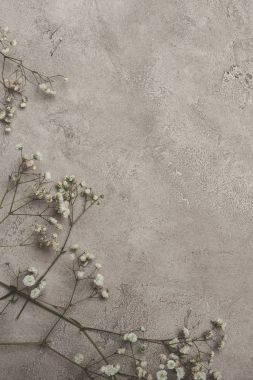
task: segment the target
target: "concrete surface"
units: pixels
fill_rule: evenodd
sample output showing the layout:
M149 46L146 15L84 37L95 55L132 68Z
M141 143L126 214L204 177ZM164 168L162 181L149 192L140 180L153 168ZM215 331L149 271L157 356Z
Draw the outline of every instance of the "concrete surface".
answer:
M1 135L1 173L6 176L15 163L15 145L22 141L29 150L40 150L45 157L43 165L56 177L69 173L77 174L105 195L104 204L90 212L88 219L77 228L75 239L100 257L111 293L110 301L102 308L92 304L88 310L77 310L75 316L93 323L94 312L102 325L130 329L140 325L146 325L148 335L161 337L173 333L181 324L188 307L193 309L193 321L207 321L211 318L222 317L228 322L228 340L226 348L216 363L226 380L253 380L252 352L253 284L252 280L253 212L253 128L253 88L249 74L253 74L253 3L246 0L71 0L20 1L0 0L0 23L8 26L18 41L17 56L22 56L27 64L48 73L62 73L70 78L68 86L59 85L56 99L41 101L41 96L30 89L31 106L17 117L13 134L9 137ZM44 355L38 350L1 347L0 378L12 380L35 379L82 379L79 370L51 355ZM1 339L35 339L48 329L53 319L30 307L17 323L13 317L20 304L1 319ZM31 261L42 268L50 262L51 257L40 256L32 257L30 251L7 250L1 253L1 264L8 260L16 266ZM49 279L54 289L49 296L64 301L66 294L64 261L53 279ZM67 331L60 327L61 334L55 334L56 341L68 352ZM10 241L15 229L17 236L22 233L22 222L18 221L7 234ZM50 52L62 36L62 42L51 58ZM76 350L83 350L82 342L77 339L73 344ZM230 68L236 64L243 73L239 76ZM59 28L51 40L49 33ZM7 277L1 265L1 278Z

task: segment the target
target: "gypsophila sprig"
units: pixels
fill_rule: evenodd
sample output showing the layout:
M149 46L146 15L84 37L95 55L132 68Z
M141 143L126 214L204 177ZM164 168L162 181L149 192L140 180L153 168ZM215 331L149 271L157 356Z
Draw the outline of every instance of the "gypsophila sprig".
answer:
M54 88L55 80L62 79L65 83L67 78L61 75L56 75L50 76L43 74L38 71L28 67L23 63L22 59L14 57L15 49L18 40L10 38L10 32L8 27L0 27L0 59L2 59L2 79L0 82L2 90L2 99L0 107L0 122L3 126L5 133L9 134L11 131L14 117L16 113L17 109L24 110L27 108L28 102L28 98L26 95L26 89L28 84L32 84L41 92L45 95L51 97L57 94Z
M226 323L221 319L212 320L208 329L202 333L196 334L189 326L188 320L175 336L158 339L146 336L146 329L143 325L136 330L122 331L112 330L97 326L96 315L93 326L88 326L70 316L69 312L85 304L85 311L91 302L99 302L101 306L109 302L112 297L107 286L108 278L104 273L104 267L97 260L96 254L84 245L84 241L77 241L74 237L75 226L80 222L90 208L101 203L102 195L97 195L91 187L86 186L84 181L80 181L73 175L67 175L61 180L53 183L50 172L37 169L43 156L38 152L27 154L22 144L18 144L16 148L21 158L16 168L9 176L6 188L0 201L1 218L0 223L15 222L16 218L29 221L27 235L23 234L21 240L13 241L12 246L5 243L5 235L1 236L0 249L18 249L22 247L29 251L29 262L21 268L15 264L5 263L11 274L10 285L0 280L0 286L7 290L7 294L1 298L4 305L0 314L6 313L11 305L22 299L25 300L16 318L26 313L27 304L32 303L37 311L42 310L52 316L52 324L46 332L43 338L38 340L37 345L43 347L45 352L49 351L78 367L87 379L107 379L119 380L123 378L153 380L222 380L222 374L213 367L216 353L223 349L227 338L225 333ZM80 334L79 345L82 346L82 340L86 341L94 354L93 361L85 349L71 349L71 338L68 342L68 349L71 354L67 355L54 345L57 325L63 322L77 330ZM65 273L63 281L68 297L64 304L57 305L57 300L53 303L48 300L54 296L54 286L47 278L54 273L62 258L65 257ZM48 265L42 269L37 264L38 247L49 261ZM109 339L111 344L101 348L100 342ZM152 355L152 362L148 359ZM18 342L25 345L27 342Z

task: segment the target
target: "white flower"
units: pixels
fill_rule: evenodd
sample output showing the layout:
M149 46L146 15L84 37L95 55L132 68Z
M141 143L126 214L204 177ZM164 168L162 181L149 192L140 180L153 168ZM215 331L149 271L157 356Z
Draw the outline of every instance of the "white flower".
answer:
M91 253L86 253L87 259L89 260L93 260L95 257L95 255Z
M190 334L189 328L188 330L185 326L182 331L185 338L189 338Z
M14 47L17 45L17 41L14 39L9 43Z
M16 145L16 149L18 150L22 150L23 148L23 144L20 143Z
M103 289L101 293L102 298L107 299L109 298L109 291L107 289Z
M74 359L75 363L80 364L82 363L84 359L84 355L80 353L77 353L74 357Z
M46 280L44 279L43 278L39 284L39 289L41 290L45 289L46 285Z
M78 244L74 244L70 247L71 251L77 251L79 249L79 245Z
M89 195L91 193L91 189L87 188L84 190L84 191L86 195Z
M10 50L7 46L6 48L5 48L1 50L3 54L8 54Z
M193 377L194 380L206 380L206 374L203 372L196 372Z
M117 353L121 355L124 354L125 354L126 350L125 348L119 348L118 350L117 348Z
M82 262L86 262L87 260L87 255L86 254L82 254L79 258L80 261Z
M156 374L156 376L157 380L167 380L168 376L166 371L164 370L159 370Z
M69 78L68 77L64 77L64 81L68 82L69 80Z
M31 273L36 277L38 275L38 271L35 267L29 266L27 270L27 271Z
M212 372L213 379L218 380L222 380L222 376L220 372L216 371Z
M183 367L178 367L177 369L176 367L177 380L179 380L183 379L185 375L185 371Z
M96 201L100 198L96 195L93 196L93 201Z
M120 368L120 365L118 364L114 365L108 364L108 365L101 367L100 371L106 375L110 377L115 375L119 372Z
M179 360L179 356L173 353L172 353L170 354L169 354L168 358L174 360L174 361L178 361Z
M37 153L33 153L33 159L39 161L43 160L42 159L42 154L39 152L35 152Z
M38 288L33 288L35 289L31 290L30 297L33 299L35 299L39 297L41 290Z
M98 287L101 288L99 287L103 287L104 283L104 279L103 275L102 275L98 273L95 278L94 280L94 284Z
M179 339L177 338L175 338L171 340L167 343L174 348L177 348L179 341Z
M54 224L52 225L56 225L58 221L54 218L52 217L49 218L49 223Z
M38 86L42 91L46 91L47 87L48 86L44 83L42 83Z
M145 332L146 330L144 326L141 326L140 329L142 332Z
M102 267L103 266L99 263L95 263L95 267L98 269L101 269Z
M132 332L131 333L127 333L123 336L123 340L125 341L129 341L129 342L133 343L137 342L138 338L136 334Z
M141 367L137 367L136 369L137 377L140 379L146 378L145 377L147 373L147 371Z
M83 271L77 271L76 274L77 279L80 280L84 279L85 275L85 272Z
M220 328L224 331L226 327L226 322L224 322L220 317L219 319L212 321L212 323L216 328Z
M23 284L28 287L32 287L35 283L36 281L34 276L32 275L26 275L23 279Z
M184 346L179 350L181 354L185 354L184 355L188 354L191 348L189 345L186 345Z
M176 365L175 361L170 359L170 360L167 361L167 368L170 369L174 369Z

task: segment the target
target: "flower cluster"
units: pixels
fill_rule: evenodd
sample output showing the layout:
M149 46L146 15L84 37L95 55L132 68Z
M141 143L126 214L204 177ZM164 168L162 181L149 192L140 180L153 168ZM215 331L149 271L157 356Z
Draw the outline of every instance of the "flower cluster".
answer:
M50 83L42 83L38 86L39 88L44 94L53 96L56 95L56 91L52 88Z
M70 211L69 207L71 202L74 200L77 195L77 188L75 176L71 175L67 176L66 175L64 179L62 182L58 182L57 187L57 191L55 195L54 196L56 203L57 212L63 216L65 218L66 218L70 215Z
M80 184L81 190L80 195L84 197L86 198L84 199L91 201L89 202L93 203L97 202L98 204L99 198L103 198L103 195L97 196L99 195L96 195L92 189L92 188L86 186L85 181L82 181Z
M84 251L78 256L79 244L73 244L70 248L71 253L71 257L73 261L73 270L75 274L77 280L92 280L91 284L93 289L91 297L99 296L103 299L109 299L109 290L104 287L104 276L98 272L103 266L99 263L94 263L95 255L91 253ZM92 266L91 271L88 273L86 269Z
M105 328L85 327L78 321L69 316L68 310L73 306L92 298L108 299L110 293L106 287L101 264L95 261L95 254L82 250L77 242L70 243L69 239L76 224L87 210L86 205L89 201L89 207L98 201L103 196L96 196L91 188L86 187L83 183L79 184L74 176L65 176L63 180L56 185L57 190L51 194L45 183L52 178L49 172L42 174L35 171L35 161L41 160L41 156L38 152L31 155L23 154L23 145L19 144L16 148L21 152L21 161L17 170L10 175L7 189L0 203L0 211L5 205L5 199L8 194L12 194L9 211L4 216L1 223L5 221L9 216L22 215L35 218L36 222L32 233L19 244L12 247L27 246L34 246L34 234L40 247L52 248L57 254L49 264L44 273L38 277L38 269L29 266L24 272L18 272L14 286L9 287L10 291L6 296L12 296L15 291L18 298L24 295L27 301L39 298L46 285L45 277L63 255L71 259L72 282L73 288L67 303L63 306L52 304L45 300L39 300L33 302L59 318L40 343L40 344L81 368L93 379L94 374L97 378L115 378L120 377L148 380L168 380L172 378L179 380L223 380L220 372L213 369L213 363L216 351L220 351L224 346L226 341L226 323L221 319L212 320L210 328L201 334L194 336L192 331L188 326L188 320L175 337L168 339L157 339L145 338L146 329L142 326L137 330L132 330L125 332L112 331ZM99 357L83 365L85 357L82 353L76 353L72 359L64 355L53 346L48 338L61 320L74 326L89 340ZM120 340L120 346L114 346L114 351L103 352L97 342L104 334L116 343ZM26 197L16 198L21 186L28 181L33 191L28 191L25 185ZM79 202L84 206L78 212L76 199L80 196ZM150 354L156 353L149 362L150 353L148 348L155 345ZM64 235L63 239L58 240L58 233L61 229ZM82 287L87 282L89 286L87 295ZM59 218L59 214L68 217L67 221ZM31 212L32 208L36 203L36 212ZM68 229L64 230L64 223L68 225ZM81 291L82 297L77 295ZM19 314L24 310L25 304ZM12 298L7 305L11 303Z
M55 75L50 77L40 73L37 71L28 67L22 63L22 60L11 56L12 50L17 44L16 39L9 39L9 27L0 28L0 56L3 60L2 65L2 80L1 82L4 94L0 109L0 121L4 126L5 133L11 133L11 126L17 107L24 109L27 107L28 99L25 93L27 83L31 83L45 94L53 96L56 92L53 86L55 79L61 78L65 81L69 80L61 75Z
M43 279L38 283L37 284L36 278L38 275L38 270L34 267L28 267L25 275L23 278L23 285L28 288L32 288L30 291L30 296L33 300L34 299L38 298L41 294L41 292L45 289L46 285L46 281L47 280Z
M1 50L2 54L7 55L11 50L11 49L17 45L17 41L14 39L11 40L9 37L9 27L7 26L5 27L0 27L0 38Z
M48 234L47 231L48 230L47 226L40 224L36 224L34 228L34 233L36 234L39 247L44 248L42 247L48 248L52 248L55 252L59 252L59 247L58 234L54 232L55 233Z
M118 364L115 365L109 364L108 365L102 366L100 370L101 372L102 373L109 377L115 376L119 371L120 369L120 365Z

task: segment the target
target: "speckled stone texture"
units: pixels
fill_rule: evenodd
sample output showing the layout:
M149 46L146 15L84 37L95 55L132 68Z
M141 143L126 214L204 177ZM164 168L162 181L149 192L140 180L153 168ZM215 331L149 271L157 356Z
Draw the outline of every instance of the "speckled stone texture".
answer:
M61 73L69 77L69 85L59 85L56 99L45 100L33 89L29 90L30 101L27 110L17 115L13 133L8 137L1 132L1 189L10 170L14 168L16 160L15 144L23 141L27 151L38 150L44 154L43 167L51 171L55 179L72 172L106 195L103 204L91 211L83 223L79 224L73 239L97 254L103 264L105 277L111 290L110 300L101 307L95 304L75 310L74 317L91 324L95 321L106 327L129 329L145 324L149 336L163 337L172 334L182 323L187 310L192 307L192 320L207 322L210 318L221 317L228 322L228 339L226 348L215 364L226 380L253 380L252 352L253 284L252 280L253 214L253 82L253 2L247 0L45 0L0 0L0 24L9 26L18 41L16 52L29 65L47 73ZM0 379L17 380L75 380L84 379L79 369L55 356L35 348L0 348ZM29 305L19 321L14 317L22 305L21 301L0 318L1 340L37 339L52 325L52 317ZM45 269L53 257L39 253L33 256L29 250L0 249L1 278L7 280L4 263L8 261L17 267L28 262ZM69 293L64 259L54 275L49 276L49 299L64 302ZM84 349L83 342L76 332L71 346L68 339L71 331L60 325L53 338L68 355ZM23 225L19 219L12 228L1 227L10 243L14 232L16 237L23 233ZM57 46L61 37L62 41L51 57L50 52Z

